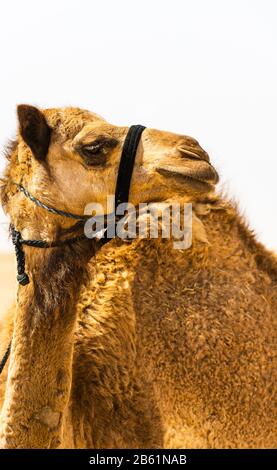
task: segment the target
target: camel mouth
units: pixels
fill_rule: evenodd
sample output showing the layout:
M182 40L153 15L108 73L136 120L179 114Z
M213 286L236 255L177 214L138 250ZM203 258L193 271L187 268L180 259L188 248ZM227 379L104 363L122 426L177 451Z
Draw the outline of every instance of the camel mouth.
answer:
M158 173L165 177L175 178L176 179L186 183L193 187L194 189L207 191L212 189L214 185L218 182L219 178L217 173L215 169L209 164L196 170L189 168L165 166L159 167L156 170Z

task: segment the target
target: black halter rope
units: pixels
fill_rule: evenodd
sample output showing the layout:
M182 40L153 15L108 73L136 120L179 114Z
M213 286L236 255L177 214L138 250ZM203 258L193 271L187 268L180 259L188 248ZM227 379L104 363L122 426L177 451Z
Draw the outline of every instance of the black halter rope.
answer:
M132 125L129 129L123 145L119 167L116 186L115 197L115 212L120 203L127 203L129 198L129 193L136 154L142 133L146 127L139 125ZM27 285L30 281L28 275L25 271L25 257L23 249L23 245L39 248L51 248L74 243L87 238L84 233L78 236L50 242L43 240L24 240L19 232L11 225L12 242L14 243L17 262L17 281L23 286ZM40 201L34 196L28 192L28 190L18 183L14 183L24 195L38 206L53 214L62 216L77 220L81 223L85 223L90 217L85 215L78 215L51 207ZM8 359L11 347L10 343L0 363L0 375ZM100 239L102 245L108 242L110 238L104 237Z

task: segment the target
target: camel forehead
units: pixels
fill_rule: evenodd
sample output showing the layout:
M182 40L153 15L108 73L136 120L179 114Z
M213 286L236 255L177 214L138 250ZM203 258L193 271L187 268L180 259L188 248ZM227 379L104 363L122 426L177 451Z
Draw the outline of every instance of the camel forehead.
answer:
M68 138L72 138L82 130L87 124L102 123L100 122L107 123L102 117L97 114L90 111L74 107L66 107L64 108L50 108L41 110L46 118L49 125L58 132Z

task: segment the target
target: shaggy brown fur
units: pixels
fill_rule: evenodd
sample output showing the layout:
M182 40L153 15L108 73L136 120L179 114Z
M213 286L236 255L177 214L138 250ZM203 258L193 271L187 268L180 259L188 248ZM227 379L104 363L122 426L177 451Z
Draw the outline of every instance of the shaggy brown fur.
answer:
M276 356L277 258L257 242L234 207L212 192L216 177L206 154L193 139L147 128L138 151L130 196L133 203L157 200L193 201L193 245L187 250L174 250L172 240L158 239L113 240L99 250L91 241L85 241L70 251L66 248L39 251L32 248L26 250L27 269L32 279L28 286L19 288L16 308L8 312L1 331L1 354L13 335L10 363L4 372L1 385L2 408L1 447L96 447L198 447L276 447ZM80 214L88 201L104 202L104 197L114 190L120 152L127 129L112 126L97 116L82 110L69 108L62 110L47 110L43 112L53 132L45 166L33 156L20 135L10 158L2 188L2 200L11 219L27 238L53 239L71 226L69 222L35 207L18 192L10 182L19 179L43 201ZM107 149L105 167L89 168L76 149L81 141L86 143L103 134L118 141L118 146ZM175 174L171 179L163 173L164 169ZM186 177L178 178L178 171ZM60 167L65 177L60 178Z

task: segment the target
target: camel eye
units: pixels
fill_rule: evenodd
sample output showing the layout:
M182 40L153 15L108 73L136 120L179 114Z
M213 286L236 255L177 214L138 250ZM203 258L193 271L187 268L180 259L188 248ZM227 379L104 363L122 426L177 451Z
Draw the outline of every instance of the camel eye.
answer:
M92 142L87 144L82 145L78 150L85 159L87 165L96 166L103 166L106 162L107 156L110 149L114 148L118 144L117 139L109 138L105 137L100 137Z
M105 144L102 140L102 142L98 142L96 141L92 143L87 145L82 146L81 150L84 156L90 157L91 155L95 155L101 152L101 150L103 150Z

